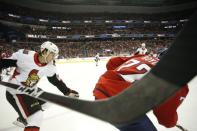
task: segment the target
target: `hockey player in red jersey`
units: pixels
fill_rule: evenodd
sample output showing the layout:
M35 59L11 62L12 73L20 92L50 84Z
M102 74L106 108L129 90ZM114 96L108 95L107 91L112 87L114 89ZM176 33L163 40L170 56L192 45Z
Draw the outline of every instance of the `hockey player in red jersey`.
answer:
M48 78L48 81L58 88L64 95L72 97L79 97L79 95L77 91L72 90L66 86L66 84L59 78L57 73L56 68L54 61L57 56L59 52L59 50L57 46L53 43L49 41L45 41L41 46L41 50L39 53L32 51L22 49L14 53L13 54L9 59L1 59L0 62L0 70L4 68L12 67L16 67L13 75L9 82L12 83L20 85L25 87L29 87L33 88L38 89L37 84L42 77L45 76ZM43 118L43 113L44 107L47 103L23 94L19 94L13 90L7 89L6 93L6 97L9 102L13 107L15 109L19 116L16 122L17 126L19 123L24 125L24 131L39 131L40 126Z
M124 90L142 78L159 60L158 58L153 57L149 55L135 55L131 57L117 57L111 58L108 62L106 66L107 67L107 71L102 75L101 76L98 81L93 92L95 99L104 99L115 95ZM154 115L156 116L159 123L164 126L168 128L176 126L184 131L187 131L179 125L177 123L178 118L177 109L179 107L183 100L186 96L189 90L187 85L186 85L180 89L175 95L160 105L155 107L153 110ZM122 131L155 131L157 130L152 123L149 118L145 115L145 116L138 120L137 120L133 123L128 124L120 127L117 127ZM141 94L137 94L135 95L139 95ZM148 89L148 84L147 87Z

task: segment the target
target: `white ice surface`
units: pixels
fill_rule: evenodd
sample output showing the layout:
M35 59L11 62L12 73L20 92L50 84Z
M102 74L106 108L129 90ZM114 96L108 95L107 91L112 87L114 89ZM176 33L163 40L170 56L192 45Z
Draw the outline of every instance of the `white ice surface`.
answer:
M44 119L40 131L119 131L109 124L91 117L75 112L65 108L54 105L52 105L48 110L44 112ZM105 66L106 62L102 60L96 68L95 63L89 62L74 63L60 64L57 65L60 76L67 85L71 88L79 91L80 95L80 99L93 100L92 91L96 82L101 74L105 72ZM179 115L179 123L190 131L197 131L197 116L195 111L197 110L197 78L189 83L190 89L188 96L185 100L181 106L178 111ZM13 109L6 100L5 93L5 88L1 86L0 91L0 131L23 131L23 129L13 125L12 122L16 120L17 115ZM57 93L61 95L62 94L45 79L47 78L43 78L39 84L39 87L49 92ZM156 127L157 127L158 131L180 131L176 128L172 128L168 129L158 124L155 117L153 115L151 111L148 115L153 122Z

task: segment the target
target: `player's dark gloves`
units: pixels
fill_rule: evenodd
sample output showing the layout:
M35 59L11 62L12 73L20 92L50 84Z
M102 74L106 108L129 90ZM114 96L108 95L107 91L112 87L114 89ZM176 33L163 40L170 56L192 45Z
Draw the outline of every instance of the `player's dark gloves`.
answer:
M69 92L68 92L64 95L74 98L78 98L79 97L79 93L77 91L73 90L70 89Z

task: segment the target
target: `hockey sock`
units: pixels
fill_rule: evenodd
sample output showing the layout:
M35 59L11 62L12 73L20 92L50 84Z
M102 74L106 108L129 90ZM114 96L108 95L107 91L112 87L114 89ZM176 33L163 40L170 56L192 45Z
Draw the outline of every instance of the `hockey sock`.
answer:
M29 127L27 127L23 130L26 131L39 131L39 127L33 126Z

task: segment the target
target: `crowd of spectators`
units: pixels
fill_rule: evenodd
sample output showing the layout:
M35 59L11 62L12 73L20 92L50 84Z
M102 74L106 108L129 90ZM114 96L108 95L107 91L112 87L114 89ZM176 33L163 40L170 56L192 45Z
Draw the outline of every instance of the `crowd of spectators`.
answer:
M81 15L71 16L72 15L50 12L46 12L30 9L23 7L14 6L6 4L7 3L0 2L0 20L5 21L11 25L8 26L15 26L13 29L24 34L25 38L18 39L14 42L10 41L8 42L2 38L0 41L0 51L7 54L8 56L12 54L12 52L22 48L39 51L39 47L42 42L47 39L56 39L55 43L59 46L60 50L60 54L59 58L89 57L95 56L96 53L100 53L100 55L104 56L126 54L132 54L142 43L146 43L146 46L149 52L153 51L156 52L162 47L171 44L176 34L179 32L183 25L180 21L180 19L189 17L190 11L180 14L182 15L168 14L170 15L165 14L155 15L156 16L146 15L146 16L137 14L123 15L110 15L100 14L99 16L95 14L84 14L83 17ZM102 34L174 34L174 36L170 38L160 38L154 36L150 38L146 38L146 40L141 40L144 38L125 38L105 40L98 39L75 41L68 41L67 39L57 40L57 36L66 36L89 35L100 35ZM34 35L43 35L48 37L44 39L36 38L39 42L27 37L27 34ZM117 22L119 20L133 20L136 21L132 23ZM105 20L111 20L116 22L109 23L105 23ZM84 20L89 20L94 23L83 23ZM125 26L125 28L114 28L114 26ZM63 20L67 21L71 21L71 23L62 23ZM47 22L38 21L41 19L48 20ZM167 21L167 23L161 23L162 20ZM72 23L72 22L80 21L82 23ZM100 24L95 23L95 21L100 21ZM173 22L175 23L168 23L168 20ZM14 17L7 14L11 14L15 15ZM173 27L168 28L169 24ZM65 27L62 30L61 27Z
M112 27L114 26L104 26L106 25L98 26L87 26L85 25L81 26L71 26L67 27L64 29L54 29L51 27L45 28L47 29L41 28L25 27L21 28L22 31L23 29L26 34L42 35L45 35L51 37L59 36L76 35L91 35L110 34L115 34L113 33L122 34L169 34L174 33L176 34L182 27L182 25L176 25L176 27L172 29L173 28L165 28L161 25L157 26L146 25L148 26L141 25L130 27L132 26L126 26L126 28L124 29L117 29Z
M146 43L146 48L148 49L148 53L152 51L156 53L157 51L165 46L169 46L172 43L173 39L158 39L154 38L156 39L141 40L137 40L133 39L129 40L115 40L95 41L88 41L68 42L70 41L56 43L60 49L60 53L59 58L64 59L62 58L67 58L86 57L91 57L95 56L96 53L100 53L101 56L108 56L125 55L123 54L129 55L133 54L136 50L141 44L142 43ZM28 41L25 42L23 41L9 44L4 41L1 40L0 45L2 52L4 52L10 56L12 52L19 50L17 49L27 49L32 50L39 51L41 42L32 42Z
M147 33L176 33L179 29L182 23L180 23L180 19L187 19L191 15L193 11L186 11L174 13L154 15L132 14L106 14L108 13L102 14L74 14L76 15L54 12L49 12L32 9L27 8L14 5L8 4L4 2L0 2L0 20L4 20L10 22L16 22L22 24L26 24L27 26L34 25L40 26L41 25L47 28L31 28L19 29L24 31L24 33L44 35L52 36L53 37L59 35L94 35L103 34L108 33L106 34L118 33L122 34ZM177 26L176 29L172 29L164 28L165 24L162 24L161 21L171 21L176 23L172 24ZM127 26L127 28L123 29L114 29L111 27L116 25ZM64 30L60 30L52 29L53 26L68 27ZM129 21L134 21L130 23L121 22L126 20ZM114 21L112 22L106 23L105 20ZM70 23L63 23L63 21L70 21ZM92 21L89 23L84 23L84 21ZM150 21L152 23L145 23ZM99 20L100 24L97 23Z

